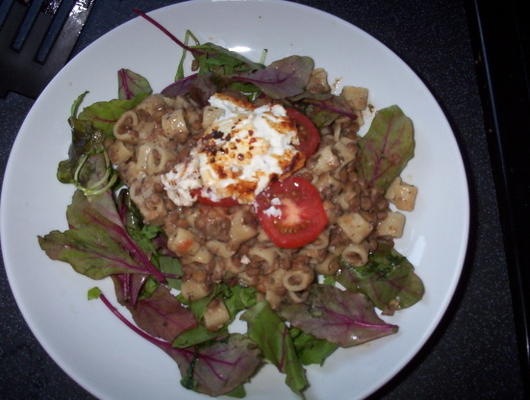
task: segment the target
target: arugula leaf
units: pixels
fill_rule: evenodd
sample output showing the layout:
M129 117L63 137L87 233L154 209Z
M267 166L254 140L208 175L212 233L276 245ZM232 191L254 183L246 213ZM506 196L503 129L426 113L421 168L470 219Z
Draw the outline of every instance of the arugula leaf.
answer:
M394 105L377 111L369 129L366 135L361 138L359 142L360 152L360 171L364 178L370 186L377 187L385 191L393 180L398 176L412 157L414 153L414 133L412 121L403 112L397 105Z
M324 339L332 343L345 347L356 345L397 332L398 326L387 324L377 316L371 304L362 294L344 291L330 285L315 285L310 288L307 300L303 303L281 306L278 313L294 326L320 339Z
M128 69L123 69L123 68L118 71L118 98L121 99L129 100L140 94L148 94L148 95L152 93L152 89L147 79L140 75Z
M359 267L352 267L343 260L341 261L342 269L337 279L346 289L356 292L362 292L371 299L374 304L386 314L390 314L397 310L408 308L423 298L424 288L422 281L414 272L414 267L404 256L389 246L381 246L370 255L366 265Z
M240 318L248 323L248 335L260 348L265 358L278 367L279 371L286 374L286 383L294 393L300 394L309 385L305 375L305 370L300 361L297 357L295 348L286 326L276 313L274 312L266 301L261 301L244 313Z
M252 83L261 89L265 94L274 99L282 99L297 95L303 92L309 80L312 71L314 67L314 61L309 57L293 55L276 61L265 68L254 72L241 74L231 77L235 80Z
M152 274L158 281L165 281L164 277L153 265L149 259L128 234L117 212L113 198L109 191L88 199L81 191L75 191L71 205L67 209L67 219L71 229L64 232L53 231L46 235L38 237L39 244L50 258L67 262L78 272L93 279L100 279L113 274L129 273L136 274Z
M71 106L71 111L70 118L77 118L77 116L79 108L85 97L89 92L87 91L85 91L76 98Z
M317 364L322 365L327 357L333 353L338 347L338 345L322 339L318 339L311 335L304 332L297 328L290 328L289 333L292 338L298 356L303 365Z

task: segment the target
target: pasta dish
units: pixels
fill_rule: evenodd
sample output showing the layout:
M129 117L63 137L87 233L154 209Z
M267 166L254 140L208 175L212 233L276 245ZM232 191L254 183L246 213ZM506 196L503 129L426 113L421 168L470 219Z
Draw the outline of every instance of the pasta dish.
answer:
M185 75L182 60L174 82L155 95L147 79L125 68L118 72L119 99L97 102L79 111L86 92L74 101L69 121L73 137L68 159L59 163L58 179L77 188L67 212L68 231L53 231L39 238L40 245L50 258L67 262L78 272L94 279L112 278L118 302L129 311L134 324L96 287L89 292L89 299L101 299L126 325L173 357L181 374L181 384L189 389L213 396L223 395L244 396L244 385L266 361L276 366L293 392L300 394L309 386L303 365L320 364L339 347L349 347L395 333L399 329L381 318L411 306L423 297L424 287L410 262L394 249L394 240L402 237L407 212L413 211L418 189L399 177L414 152L413 123L396 104L376 110L370 103L368 88L346 85L339 92L330 87L326 70L315 67L311 57L292 55L269 64L254 62L212 43L201 43L188 31L184 42L174 39L193 59L191 74ZM230 325L237 317L247 322L247 334L230 332ZM372 120L365 136L357 133L366 120ZM156 21L141 13L143 17L164 30Z

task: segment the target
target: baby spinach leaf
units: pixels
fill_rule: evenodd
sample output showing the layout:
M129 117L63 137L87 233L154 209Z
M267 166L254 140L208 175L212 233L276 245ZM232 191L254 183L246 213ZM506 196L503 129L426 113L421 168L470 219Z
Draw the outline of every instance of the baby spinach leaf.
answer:
M181 373L183 386L189 389L212 396L218 396L232 392L250 379L262 363L259 348L246 336L234 333L223 339L214 341L205 346L199 346L195 351L191 360L187 357L182 357L182 352L187 350L181 350L177 360Z
M412 157L414 153L414 133L412 121L403 112L397 105L394 105L377 111L375 116L367 133L359 140L360 154L360 171L364 178L371 186L380 188L384 191L388 188L390 184L401 172Z
M230 317L224 327L216 331L209 331L202 323L196 327L188 331L184 332L173 341L173 346L181 348L197 345L228 333L227 327L233 320L238 312L251 307L256 304L256 289L249 287L243 287L239 285L229 287L224 284L219 284L210 295L205 298L189 303L190 308L196 317L198 321L201 321L207 306L213 299L218 298L222 299L229 313Z
M40 246L50 258L67 262L78 272L94 279L100 279L113 274L129 273L138 274L151 274L159 281L165 281L163 274L154 267L147 256L130 237L122 223L118 213L111 193L107 192L88 198L80 191L75 191L71 205L67 209L67 218L70 229L64 232L53 231L46 235L38 237Z
M100 295L102 294L101 290L97 287L92 287L94 288L89 289L87 293L87 299L90 300L99 299Z
M276 61L265 68L254 72L241 74L233 77L234 80L252 83L261 89L265 94L274 99L283 99L288 97L295 96L303 92L309 80L312 71L314 67L314 61L309 57L293 55Z
M243 56L239 53L229 50L221 46L209 42L195 46L192 48L201 52L198 56L196 54L195 56L199 63L200 67L199 72L202 73L214 72L223 75L230 75L236 73L259 70L264 67L262 64L256 63Z
M309 385L305 374L305 370L297 356L295 348L287 327L266 301L261 301L244 313L240 318L246 321L248 326L248 335L260 348L265 358L275 365L279 371L286 374L286 383L294 393L300 394Z
M152 295L151 297L138 300L134 306L128 305L127 306L134 320L139 327L153 336L162 338L167 341L172 341L183 332L193 328L198 325L194 316L188 309L184 308L181 304L169 291L165 286L160 285Z
M78 116L77 113L81 103L88 92L85 92L76 98L71 107L71 114L68 120L71 130L71 143L68 154L68 159L61 161L58 166L57 173L57 179L63 183L74 183L74 177L76 169L78 168L82 157L90 157L103 149L102 145L106 137L112 136L112 131L114 123L118 120L122 113L134 107L148 95L146 93L140 94L129 100L114 100L103 102L98 102L86 107ZM80 180L87 180L87 176L86 171L81 170L82 175Z
M237 313L241 311L249 308L255 305L257 301L256 290L251 287L245 287L238 285L229 288L229 294L225 296L224 303L227 308L232 320L236 315Z
M414 272L414 267L407 259L394 249L388 246L380 246L377 250L370 255L367 264L361 267L354 267L347 265L343 260L341 263L343 267L337 279L346 289L356 292L361 292L368 296L376 306L387 314L390 314L397 310L409 307L423 298L424 288L422 281Z
M140 75L128 69L123 69L123 68L118 71L118 98L121 99L129 100L140 94L152 94L152 89L147 79Z
M170 274L176 276L182 276L182 266L180 262L177 258L166 256L159 256L158 258L159 268L162 272L166 274ZM167 284L170 288L179 289L180 291L181 280L176 278L171 278L167 277Z
M99 298L111 312L133 331L165 352L177 363L182 377L181 383L187 388L213 396L231 393L235 390L240 392L239 387L250 379L262 362L259 350L249 338L239 334L232 334L218 341L211 342L207 345L194 348L181 349L172 347L169 342L159 339L142 330L127 319L109 302L105 295L101 294Z
M237 387L237 388L230 392L225 394L227 396L238 398L243 398L246 396L246 392L244 387L245 386L241 385Z
M282 306L279 310L279 314L294 326L320 339L324 339L332 343L345 347L356 345L375 339L395 333L399 327L387 324L377 316L372 305L363 294L347 292L328 285L315 285L310 289L308 299L303 303Z
M97 102L83 109L78 118L82 120L91 122L94 129L100 131L107 136L112 136L113 132L113 126L124 112L133 108L149 95L146 93L141 93L130 99L116 99L108 101L103 101Z
M289 332L292 338L299 360L305 365L315 364L322 365L327 357L333 353L338 347L338 345L322 339L318 339L311 335L304 332L297 328L291 328Z
M182 348L187 348L191 346L195 346L211 340L221 336L225 336L228 334L228 330L225 328L215 331L210 331L202 324L197 325L197 326L182 333L178 336L175 339L172 343L173 347Z

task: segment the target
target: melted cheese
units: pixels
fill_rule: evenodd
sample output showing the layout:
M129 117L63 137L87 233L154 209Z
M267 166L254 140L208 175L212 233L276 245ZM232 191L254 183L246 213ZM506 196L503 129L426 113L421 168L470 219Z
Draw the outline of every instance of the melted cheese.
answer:
M192 151L188 160L175 166L162 180L170 198L176 205L188 205L195 200L188 192L194 188L202 187L201 195L216 201L222 198L231 197L242 203L252 203L257 195L267 187L271 179L283 176L301 167L304 162L304 156L293 147L299 143L296 128L292 121L287 117L286 110L280 105L267 104L257 107L245 101L235 99L227 95L215 94L209 99L210 105L223 111L222 115L216 119L199 140L196 148Z

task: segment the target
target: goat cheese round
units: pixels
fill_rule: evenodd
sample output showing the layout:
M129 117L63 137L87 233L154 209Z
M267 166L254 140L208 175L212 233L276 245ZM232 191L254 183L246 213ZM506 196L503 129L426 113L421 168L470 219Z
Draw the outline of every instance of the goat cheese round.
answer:
M257 107L246 101L222 94L215 94L209 98L210 105L220 110L220 114L199 140L187 160L174 166L172 170L161 178L171 200L178 205L191 205L196 199L190 194L190 190L201 187L201 195L215 201L229 197L233 198L244 204L252 203L257 195L266 188L271 180L289 173L301 167L305 161L303 155L294 146L298 144L297 128L287 115L285 108L278 104L267 104Z

